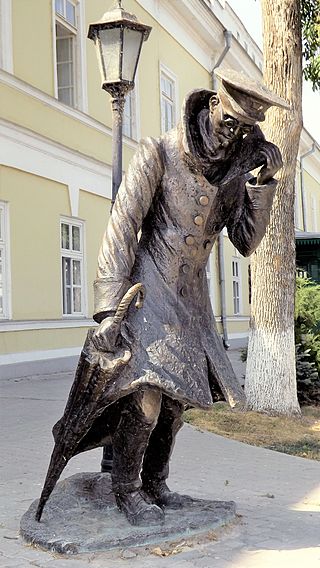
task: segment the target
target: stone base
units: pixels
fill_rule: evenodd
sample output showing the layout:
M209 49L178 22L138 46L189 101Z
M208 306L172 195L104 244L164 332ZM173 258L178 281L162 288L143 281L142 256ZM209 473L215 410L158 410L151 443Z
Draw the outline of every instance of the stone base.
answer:
M130 525L123 514L118 511L111 488L111 482L109 473L80 473L72 476L58 483L46 505L40 523L34 519L38 501L34 501L21 520L20 533L25 541L55 552L73 554L160 543L159 541L174 541L180 538L185 538L204 533L217 528L232 520L235 516L235 506L234 502L210 501L188 498L184 507L178 510L165 509L165 524L156 526L136 527Z

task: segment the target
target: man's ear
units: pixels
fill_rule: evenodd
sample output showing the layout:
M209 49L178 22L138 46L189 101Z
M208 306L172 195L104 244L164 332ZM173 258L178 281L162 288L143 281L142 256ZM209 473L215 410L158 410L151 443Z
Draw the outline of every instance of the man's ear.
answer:
M220 100L217 94L213 94L209 100L209 111L212 112L213 112L214 108L220 103Z

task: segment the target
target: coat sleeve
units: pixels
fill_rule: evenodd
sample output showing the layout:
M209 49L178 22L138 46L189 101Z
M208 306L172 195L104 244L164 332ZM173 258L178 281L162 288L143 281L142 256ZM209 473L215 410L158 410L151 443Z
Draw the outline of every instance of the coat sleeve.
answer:
M138 233L152 202L163 173L160 144L152 138L147 138L140 143L137 151L129 165L127 173L120 186L106 231L104 235L98 257L97 277L94 283L94 319L100 323L110 312L114 312L123 296L131 286L130 277L135 258L138 241Z
M256 249L260 243L264 235L270 219L270 214L277 184L277 180L271 179L266 185L254 185L255 178L252 178L242 186L240 195L229 219L227 225L228 235L231 241L240 253L246 257L252 254Z

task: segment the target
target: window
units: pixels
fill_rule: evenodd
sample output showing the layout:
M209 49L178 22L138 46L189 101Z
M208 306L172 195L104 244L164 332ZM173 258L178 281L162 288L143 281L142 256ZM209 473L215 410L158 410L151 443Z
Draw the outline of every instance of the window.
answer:
M62 220L61 222L61 259L62 283L63 315L84 315L83 261L83 223L74 221Z
M312 195L311 198L311 229L312 231L316 231L317 229L317 206L316 199L315 195Z
M240 267L240 263L238 259L232 259L232 276L233 298L233 311L235 315L240 314L241 308L241 288Z
M208 286L210 302L211 302L211 306L214 313L215 313L215 309L214 280L214 273L215 257L215 253L214 249L213 249L210 254L206 267L206 274Z
M173 76L169 72L161 70L160 79L161 101L161 129L163 133L171 129L175 126L176 122L176 82Z
M136 91L134 90L128 93L126 97L123 116L123 134L130 138L137 139L137 135L136 102Z
M9 288L8 259L9 253L8 230L8 211L7 204L3 202L0 202L0 318L9 318Z
M60 101L70 106L76 106L76 73L77 51L77 19L76 4L69 0L55 0L55 7L56 19L55 23L56 37L56 64L57 86L57 96Z
M298 194L299 190L299 186L297 182L297 177L295 180L295 199L294 214L294 218L295 228L300 228L301 218L300 211L299 196Z

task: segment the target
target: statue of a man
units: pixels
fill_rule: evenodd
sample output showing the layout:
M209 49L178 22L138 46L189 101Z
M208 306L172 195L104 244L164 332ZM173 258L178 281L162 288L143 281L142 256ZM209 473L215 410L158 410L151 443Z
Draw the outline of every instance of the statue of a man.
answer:
M176 435L182 424L182 415L185 405L207 409L222 396L233 406L244 405L244 396L218 335L209 297L205 268L214 243L220 231L226 226L231 241L242 255L248 256L257 248L266 230L276 186L274 175L283 164L277 147L265 139L257 123L264 120L266 109L272 105L287 106L285 102L263 86L234 71L216 70L220 83L218 93L204 89L192 91L185 99L180 124L156 140L149 138L141 142L118 192L98 258L98 272L95 284L95 320L100 324L93 337L95 356L80 363L63 418L54 428L56 444L37 513L39 521L46 500L67 459L84 450L104 445L111 436L113 448L112 485L118 507L133 525L163 523L165 507L180 508L184 499L167 488L169 461ZM138 310L131 304L116 338L114 324L127 291L136 283L142 283L146 291L143 307ZM105 358L107 371L96 374L98 367L93 357ZM85 415L95 387L99 394L92 396L93 416L90 422ZM86 371L92 369L93 378L89 388ZM83 415L79 414L79 396L83 403ZM76 426L71 428L70 411ZM255 178L250 172L259 167ZM101 380L97 389L98 374Z
M276 187L274 175L282 166L281 154L276 146L266 141L257 123L264 120L266 110L270 105L285 106L285 102L261 85L234 71L216 70L221 83L218 93L202 89L193 91L185 98L180 124L156 140L149 138L141 142L120 188L102 244L98 260L98 272L95 284L95 320L101 324L94 335L94 344L99 349L108 351L114 339L108 331L112 328L113 316L120 300L132 284L142 282L147 290L142 310L129 309L127 324L131 338L132 357L116 379L114 387L116 417L112 439L114 457L112 475L113 488L118 506L135 525L163 521L163 506L180 507L182 498L169 490L166 484L169 460L176 434L182 424L182 415L185 405L209 409L220 390L231 404L243 400L243 396L217 333L209 299L205 268L213 245L220 231L226 226L230 240L243 256L248 256L257 248L265 232ZM261 165L257 178L248 173Z

